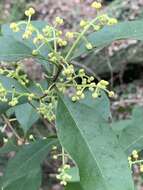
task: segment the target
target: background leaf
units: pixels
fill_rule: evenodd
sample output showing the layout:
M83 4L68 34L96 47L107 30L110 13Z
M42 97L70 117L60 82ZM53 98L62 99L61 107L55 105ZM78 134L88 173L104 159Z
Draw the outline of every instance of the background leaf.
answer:
M51 149L51 146L57 143L56 142L54 139L50 139L48 140L41 140L25 146L18 152L14 158L10 160L6 169L4 176L2 180L3 181L2 186L5 190L14 190L18 189L20 190L24 190L25 188L29 190L37 190L40 188L41 180L41 173L40 166L41 162L45 159L45 157Z
M139 21L134 21L122 22L117 24L113 26L107 26L105 27L101 30L97 32L91 33L87 38L89 42L91 42L94 47L98 48L102 48L110 44L114 41L117 40L126 39L130 39L143 40L143 20L137 20ZM71 59L73 59L82 55L89 52L86 48L85 46L85 42L83 42L79 44L78 48L74 51L72 56Z
M7 91L13 91L13 86L17 92L21 93L28 92L26 88L23 86L16 80L12 78L1 75L0 76L0 82L4 87Z
M32 56L32 52L29 47L28 47L22 43L16 40L12 37L11 37L5 36L7 37L0 37L0 60L3 61L14 61L22 59L26 57L28 57Z
M21 190L25 190L26 187L26 190L39 190L39 189L41 185L41 171L40 167L35 169L34 169L30 171L29 172L25 177L22 177L16 180L9 186L4 189L9 190L17 190L15 189Z
M17 143L14 143L13 139L9 139L7 143L3 146L0 148L0 154L4 154L8 153L12 151L16 151L15 152L19 151L20 147L15 144Z
M38 120L40 116L37 112L29 103L24 103L26 104L22 104L15 107L15 110L16 118L21 125L21 126L23 129L25 133L26 133L31 126Z
M120 128L120 133L118 134L119 136L119 141L125 152L129 155L132 151L133 149L142 150L143 146L143 107L137 107L133 110L132 119L130 120L121 121L122 127L122 128ZM120 127L118 124L118 122L116 123L117 122L113 123L113 128L117 129L118 131L118 127ZM121 129L123 128L123 130Z
M87 106L86 104L80 103L72 103L72 101L67 98L60 97L58 102L56 123L57 131L59 138L62 144L66 150L71 156L75 161L78 166L80 175L81 185L83 189L98 190L106 189L107 190L125 190L129 189L132 190L134 189L130 171L128 164L127 159L119 145L115 135L113 133L106 119L103 118L101 113L97 106L95 106L95 109ZM102 107L102 102L99 97L95 101L100 102L100 106Z
M28 92L27 89L23 86L16 80L12 78L1 75L0 76L0 82L4 87L7 91L9 91L8 95L7 95L9 100L10 98L11 100L11 93L13 90L13 86L18 93L23 93ZM0 114L1 114L7 111L9 108L10 107L7 102L0 102ZM20 98L19 104L20 103L24 103L22 102L28 101L24 98Z
M2 51L0 48L0 60L12 61L13 59L14 61L19 60L25 58L31 57L36 58L40 61L41 56L46 56L46 58L49 51L49 47L46 45L43 46L40 50L40 55L35 57L32 54L33 49L37 48L36 47L33 43L33 39L35 36L35 34L33 34L32 38L25 40L23 40L22 36L25 31L25 27L22 27L20 31L18 32L14 32L10 29L9 24L3 24L1 30L3 37L1 37L2 40L6 40L10 39L12 40L11 45L10 47L9 44L9 40L6 46ZM42 21L32 21L31 23L40 31L42 31L42 29L47 23L48 22ZM48 64L47 62L41 61L42 64ZM3 45L1 41L0 42L1 47ZM3 55L3 50L5 55L7 56L1 56ZM18 43L19 45L19 46L17 45ZM16 48L18 47L19 49ZM9 50L8 48L9 46Z

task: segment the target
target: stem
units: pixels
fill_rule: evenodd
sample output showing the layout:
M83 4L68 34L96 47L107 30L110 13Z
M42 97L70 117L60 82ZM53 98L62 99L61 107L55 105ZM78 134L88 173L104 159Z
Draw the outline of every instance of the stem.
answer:
M53 32L54 45L54 49L56 53L57 51L57 46L56 39L56 35L55 28L52 28Z
M54 84L57 80L61 72L63 67L60 65L57 72L54 77L52 82L54 82Z
M143 160L135 160L137 161L133 161L132 164L132 165L135 164L142 163L143 161Z
M26 32L28 27L29 27L31 19L31 16L29 16L28 19L25 31Z
M56 35L55 28L56 27L52 28L53 32L54 44L54 50L56 54L57 52L57 46ZM56 71L56 66L54 64L53 69L53 75L55 75Z
M62 164L64 167L65 163L65 157L64 148L62 146Z
M84 35L92 25L98 18L97 16L96 18L91 21L87 27L85 27L85 28L80 34L77 39L72 46L65 58L65 60L69 60L68 59L71 55L72 53L75 49L79 42L82 38Z

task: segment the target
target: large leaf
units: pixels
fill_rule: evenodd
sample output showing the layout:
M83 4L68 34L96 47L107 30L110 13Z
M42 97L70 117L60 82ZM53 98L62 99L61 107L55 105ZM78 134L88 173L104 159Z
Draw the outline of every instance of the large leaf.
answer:
M45 158L48 152L51 150L51 146L56 143L56 141L52 139L48 139L50 140L41 140L29 145L23 147L17 154L14 158L9 161L7 168L2 181L3 181L2 186L4 190L14 190L18 189L20 190L24 190L25 188L29 190L37 190L40 188L41 180L41 174L40 165L41 163Z
M91 42L94 47L99 48L104 47L109 44L116 40L126 39L130 39L143 40L143 20L137 20L139 21L134 21L122 22L117 24L113 26L104 27L102 30L93 33L88 36L88 40ZM77 49L74 51L72 56L71 59L73 59L83 54L88 53L88 51L85 46L85 42L83 42L79 44Z
M29 103L24 103L26 104L22 104L15 107L15 111L16 117L18 121L21 125L21 126L23 129L25 133L26 133L31 126L38 120L40 116L37 112Z
M62 144L66 150L75 161L78 165L81 185L84 190L90 189L91 190L116 190L132 190L134 189L129 167L128 164L127 159L125 155L120 147L116 138L106 119L102 117L102 113L99 108L100 105L102 108L102 102L99 97L95 101L98 105L97 107L95 103L95 108L92 108L86 104L80 103L73 103L67 98L63 97L59 97L59 102L58 102L56 123L57 131L60 140Z
M134 148L135 149L139 150L143 149L143 107L136 107L133 111L132 120L122 121L122 125L120 129L121 129L119 136L119 141L124 150L127 154L130 154ZM119 127L118 122L116 123L114 123L113 126L115 129ZM123 131L122 129L123 127Z
M10 152L13 151L17 152L18 151L20 147L16 145L13 141L13 139L9 139L9 140L5 145L0 148L0 154L5 154Z

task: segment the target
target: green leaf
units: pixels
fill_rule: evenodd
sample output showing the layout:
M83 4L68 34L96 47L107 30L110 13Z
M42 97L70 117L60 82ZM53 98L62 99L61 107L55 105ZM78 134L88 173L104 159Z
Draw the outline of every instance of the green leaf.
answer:
M70 155L76 163L79 169L80 179L80 184L84 190L90 189L91 190L116 190L133 190L134 188L129 166L128 167L128 163L127 158L122 150L119 145L117 139L109 125L106 119L102 117L102 113L99 108L100 105L102 108L102 102L99 97L95 101L100 102L97 107L95 103L95 108L92 108L89 106L80 102L74 103L66 97L59 97L58 105L57 109L56 122L57 133L61 143L65 149Z
M133 115L131 120L127 122L122 121L123 128L124 128L120 133L119 137L119 141L124 150L127 154L129 154L131 153L133 149L142 150L143 148L143 117L143 107L136 107L133 111ZM114 122L114 127L116 127L116 125Z
M24 103L26 104L22 104L15 107L15 110L16 118L21 125L21 126L23 129L25 133L26 133L33 124L38 120L40 116L37 112L29 103Z
M69 183L65 188L65 190L83 190L83 189L80 184L81 183Z
M131 122L131 120L129 119L125 119L127 120L122 120L113 122L112 124L112 128L114 132L115 132L117 136L121 136L119 135L121 134L123 129L127 128Z
M32 52L29 47L28 47L22 43L16 40L12 37L7 36L5 37L1 36L3 37L0 37L0 61L16 61L26 57L32 56L32 55L31 51Z
M71 176L73 177L68 181L71 182L79 182L80 180L79 171L78 167L73 167L69 169L68 168L67 173Z
M39 95L37 96L42 96L43 94L44 93L40 90L42 89L38 87L40 86L37 86L35 82L31 81L30 82L28 86L28 90L32 93ZM42 80L38 82L44 91L45 90L48 88L48 84L47 79L43 79L45 80Z
M3 36L11 36L18 40L18 41L22 41L24 43L28 43L26 44L30 45L29 42L31 41L27 40L23 40L22 37L23 32L24 34L25 28L26 27L22 27L22 29L18 32L13 32L10 28L10 23L8 24L3 24L1 27L1 32ZM33 26L37 28L38 30L42 32L42 28L46 26L48 23L45 21L33 21L31 22Z
M51 149L51 147L52 145L57 143L56 140L50 139L48 140L41 140L25 146L18 152L14 158L10 160L6 169L4 176L2 180L2 186L4 190L14 190L18 189L20 190L24 190L25 188L29 190L37 190L40 188L41 180L41 174L40 165L45 158L48 153Z
M21 190L25 190L26 187L26 190L39 190L39 189L41 185L41 172L40 167L35 169L34 169L30 171L29 172L25 177L21 177L17 179L11 184L5 188L3 189L8 190L17 190L15 189Z
M101 97L97 99L96 100L91 98L91 94L90 92L86 92L86 97L85 99L80 101L80 102L89 108L94 109L94 110L96 113L97 115L98 113L98 117L100 117L104 120L109 120L111 117L110 107L110 103L108 98L105 92L103 90L101 93ZM102 101L102 105L101 107L101 103Z
M122 22L117 24L113 26L107 26L105 27L101 30L97 32L95 32L91 34L87 37L88 41L92 43L93 47L98 48L104 47L110 44L114 41L116 40L129 39L143 40L143 20L137 20L139 21L134 21ZM82 55L89 52L86 48L85 46L85 42L83 42L79 44L78 48L74 51L72 56L71 59L73 59Z
M13 79L12 78L1 75L0 76L0 82L4 87L8 92L9 90L8 97L9 98L11 99L11 93L13 90L13 86L18 93L23 93L28 92L26 88L20 84L17 80ZM10 106L6 103L4 102L0 102L0 114L4 113L4 111L5 113L7 109L8 110ZM28 101L24 98L22 99L20 99L20 103L22 103L26 101Z
M13 86L17 92L21 93L28 92L26 88L23 86L16 80L12 78L1 75L0 76L0 82L4 87L7 91L13 91Z
M42 93L40 88L36 86L36 84L32 82L30 83L28 87L26 87L22 85L15 79L9 77L3 76L5 75L0 75L0 82L4 87L8 92L9 90L8 97L9 98L11 99L11 92L13 91L13 87L15 88L16 92L21 93L29 93L29 92L37 94L39 96L43 95L43 93ZM7 103L4 103L0 102L0 114L5 112L9 107ZM40 82L41 85L43 89L47 89L48 86L47 81L44 80ZM28 102L27 98L25 97L21 97L19 100L19 104L25 103ZM32 103L34 103L33 101Z
M14 143L12 139L10 139L4 146L0 148L0 154L4 154L8 153L12 151L16 151L16 153L19 149L19 147Z
M0 114L1 114L7 111L9 108L8 104L3 102L0 102Z
M26 52L23 49L26 47L28 49L25 54L23 52L22 56L18 54L16 58L14 55L9 57L9 60L7 56L5 59L7 62L13 58L13 60L18 60L23 58L32 57L34 57L35 56L32 56L32 50L36 48L34 44L33 43L33 39L37 33L33 34L32 38L25 40L23 40L22 36L25 31L25 26L21 28L22 29L18 32L14 32L10 29L9 25L11 24L5 24L3 25L1 30L4 37L1 38L8 38L13 40L13 46L11 46L9 47L9 51L5 48L6 49L5 52L7 53L6 55L12 51L13 51L14 43L18 43L21 44L21 48L20 46L18 51L17 49L17 52L14 51L14 53L20 52L22 51ZM40 59L37 58L40 58L44 56L47 57L47 55L49 51L49 47L46 45L45 45L41 48L40 49L40 55L35 57L35 59L36 57L39 61L40 63ZM33 26L34 26L41 31L44 26L47 25L47 22L43 21L32 21ZM3 56L2 59L0 56L0 60L3 60ZM46 61L44 64L48 64ZM41 60L42 64L44 63ZM1 41L0 43L1 45Z

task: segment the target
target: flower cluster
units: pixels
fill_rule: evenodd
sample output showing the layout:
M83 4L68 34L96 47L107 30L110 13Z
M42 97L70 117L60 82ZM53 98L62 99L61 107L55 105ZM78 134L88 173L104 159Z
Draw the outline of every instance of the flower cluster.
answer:
M67 173L67 170L70 169L70 165L66 164L64 164L65 165L61 165L63 166L58 169L59 174L55 177L59 180L60 180L60 184L66 186L68 181L72 179L72 176Z
M55 116L54 111L55 105L52 103L48 103L48 104L40 102L40 104L38 108L37 109L40 114L43 115L44 118L49 120L50 122L54 120L55 120Z
M100 2L94 1L91 5L91 7L97 9L97 10L102 8L102 4Z
M72 101L76 101L84 98L85 96L84 92L88 89L88 90L92 92L92 97L95 98L96 98L101 95L101 90L103 90L107 92L109 96L110 97L114 97L114 95L115 95L113 91L109 91L107 88L107 87L109 84L109 82L104 80L99 81L97 84L93 81L96 79L92 76L90 76L90 77L86 75L84 69L80 69L76 75L76 73L74 69L73 65L68 65L66 68L65 66L62 73L63 77L61 80L61 82L57 83L57 86L60 91L64 93L66 89L70 88L70 87L74 88L74 93L72 96ZM81 83L76 82L80 79L81 81Z
M95 84L95 77L86 75L84 69L75 70L74 66L70 63L68 63L68 60L79 41L82 40L85 42L85 46L89 51L94 47L91 42L89 42L86 36L90 30L99 31L104 25L112 25L117 23L117 20L114 18L110 18L107 14L99 15L94 19L90 21L86 20L81 20L80 24L81 32L67 31L64 35L60 28L64 23L63 19L59 17L55 18L53 26L51 25L46 25L40 30L33 25L31 21L32 14L35 14L35 10L32 8L27 9L24 14L28 17L28 20L17 23L11 23L10 28L15 32L19 32L24 25L25 29L22 35L23 40L30 39L35 47L32 52L33 56L40 56L40 51L43 46L50 48L51 51L48 54L46 58L48 62L52 64L54 68L53 73L54 73L53 77L54 77L56 69L58 74L56 81L54 85L58 88L58 90L64 93L67 89L73 88L72 98L71 96L72 101L77 101L85 97L85 91L87 90L91 91L93 98L97 98L101 94L101 90L105 90L110 97L114 97L114 92L108 90L109 81L102 80ZM53 121L55 118L55 108L57 103L55 90L50 87L46 90L42 90L43 97L36 97L38 96L31 92L29 92L23 95L27 97L30 102L34 99L40 99L39 105L37 109L40 114L50 121ZM17 67L15 71L7 71L9 70L0 71L2 73L9 77L14 78L19 81L23 85L27 85L29 81L25 74L20 74L20 67ZM14 91L12 94L12 98L8 105L13 106L17 104L19 99L22 95ZM90 7L97 9L95 10L101 9L102 6L101 3L94 1ZM67 46L69 43L73 43L68 51L67 55L65 56L61 48ZM72 41L75 37L75 42ZM61 68L61 71L58 70Z
M8 102L7 101L6 95L7 97L7 91L1 83L0 84L0 101L4 102Z
M128 157L128 161L131 168L134 164L138 165L140 172L143 172L143 160L139 159L139 154L137 150L133 150L131 156Z
M108 25L113 25L117 23L117 19L113 18L111 18L107 15L105 14L97 16L96 18L90 21L86 20L81 20L80 23L81 29L85 30L84 34L83 31L79 32L73 32L69 31L64 34L63 33L60 29L59 27L63 25L64 24L64 20L60 17L56 17L54 22L54 26L50 25L46 25L40 32L30 21L31 21L31 17L34 13L35 15L35 10L33 8L29 8L29 9L25 11L25 15L28 17L28 21L26 22L13 23L9 26L13 31L14 32L19 32L22 25L26 25L25 30L23 34L23 39L27 40L28 39L32 39L34 44L36 48L32 52L32 54L36 56L40 53L40 49L45 45L51 42L54 42L55 49L57 48L56 46L60 47L64 47L68 45L68 41L72 39L75 37L79 38L78 37L82 34L81 39L85 41L85 47L90 51L93 47L92 43L87 40L86 35L88 31L92 29L95 31L101 30L103 26ZM102 8L102 6L100 2L95 2L91 3L91 7L96 9L97 10Z
M18 104L19 100L22 96L27 96L28 99L31 99L32 97L32 93L31 95L28 91L27 93L21 92L17 92L17 90L15 88L14 84L12 85L10 89L5 89L1 82L0 84L0 101L4 102L8 102L9 107L10 106L14 106ZM26 86L29 82L28 78L26 74L22 72L21 67L20 65L17 65L15 69L15 70L4 68L0 68L0 74L10 78L16 79L19 83L20 84L26 88ZM10 97L11 94L11 99Z
M21 67L22 66L17 64L15 70L4 68L0 68L0 74L4 75L8 77L16 79L20 84L24 86L29 83L28 76L24 73L23 72Z

